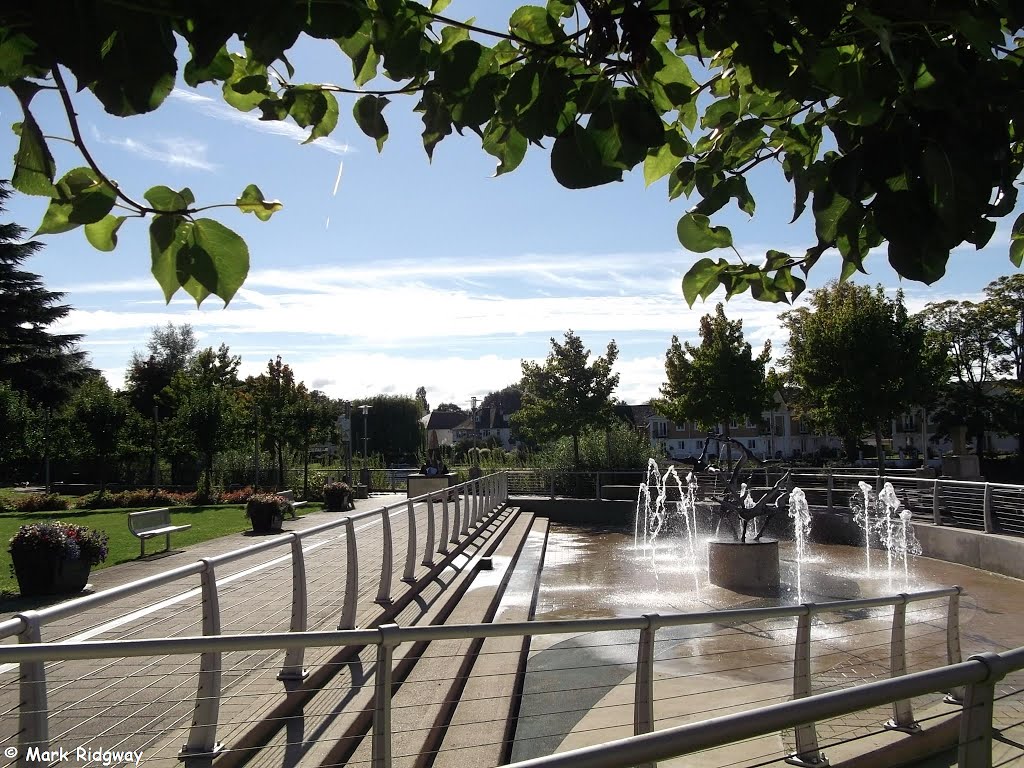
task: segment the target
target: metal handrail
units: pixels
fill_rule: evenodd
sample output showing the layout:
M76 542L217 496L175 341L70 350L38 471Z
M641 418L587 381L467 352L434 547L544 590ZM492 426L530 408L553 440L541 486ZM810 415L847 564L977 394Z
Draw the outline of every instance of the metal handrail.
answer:
M991 722L995 683L1010 672L1024 669L1024 646L1007 652L975 655L965 662L885 680L870 682L853 688L819 694L800 699L617 740L509 764L508 768L622 768L653 763L824 719L851 713L910 697L941 691L954 686L967 686L968 695L961 717L958 763L961 768L991 765L992 736Z
M805 702L810 695L811 616L825 613L892 606L891 673L905 680L906 648L903 635L905 608L908 603L949 598L946 627L947 663L957 665L960 661L959 617L960 586L913 593L815 604L642 616L531 621L502 624L488 623L399 627L391 623L374 629L187 637L58 643L31 642L0 646L0 663L20 664L22 698L19 742L23 756L30 747L43 749L47 743L47 722L45 660L94 659L200 653L201 668L195 706L197 715L181 758L203 762L216 748L217 713L222 695L218 661L221 653L237 650L287 650L286 663L298 652L301 666L301 650L316 647L371 646L377 647L376 682L379 693L374 699L373 748L381 768L390 768L391 718L390 681L393 652L399 644L434 641L639 630L634 697L634 733L651 732L654 722L654 645L658 629L701 624L730 624L796 617L798 621L793 663L793 697ZM805 763L822 761L812 715L796 730L797 755ZM909 696L898 686L891 689L894 693L894 727L915 728ZM946 689L953 696L961 684L978 682L973 678L952 682ZM814 708L798 711L818 714ZM968 688L967 701L975 694ZM642 764L636 760L621 765Z

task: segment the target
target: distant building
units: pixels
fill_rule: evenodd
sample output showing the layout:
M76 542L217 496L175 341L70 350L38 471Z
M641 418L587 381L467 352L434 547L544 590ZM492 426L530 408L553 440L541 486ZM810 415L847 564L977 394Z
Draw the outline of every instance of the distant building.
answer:
M507 450L511 450L516 447L511 438L511 431L508 418L498 407L476 408L476 420L474 424L474 414L464 414L463 420L453 428L454 441L478 439L482 443L495 436L499 441L502 447Z
M470 416L464 411L433 411L426 418L425 428L429 439L430 432L436 433L438 446L451 445L459 439L454 434L455 429Z

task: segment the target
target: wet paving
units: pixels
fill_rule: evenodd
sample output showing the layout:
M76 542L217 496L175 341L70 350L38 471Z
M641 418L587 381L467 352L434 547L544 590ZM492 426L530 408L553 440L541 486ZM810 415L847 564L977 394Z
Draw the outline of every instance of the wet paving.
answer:
M1024 584L1012 578L919 556L889 569L886 550L811 544L804 562L797 564L795 543L780 541L781 592L776 598L736 593L707 583L706 541L661 537L654 548L635 541L633 528L551 525L535 615L537 620L680 613L815 603L925 591L959 585L966 590L959 600L962 658L984 651L1001 651L1024 645ZM707 624L658 630L656 641L655 727L660 729L791 699L795 618L765 621ZM517 760L632 735L634 671L638 637L637 631L534 637L513 758ZM812 691L819 693L890 676L891 607L820 614L812 622ZM907 666L909 673L946 664L947 598L911 603L906 610ZM664 763L674 765L753 765L785 759L796 747L792 731ZM882 723L894 714L890 706L817 724L817 735L823 749L837 756L847 744L882 731ZM1023 675L1016 673L997 686L996 722L1006 742L1020 744ZM912 700L914 714L922 723L951 711L937 694ZM1006 765L1015 763L1024 752L1001 742Z

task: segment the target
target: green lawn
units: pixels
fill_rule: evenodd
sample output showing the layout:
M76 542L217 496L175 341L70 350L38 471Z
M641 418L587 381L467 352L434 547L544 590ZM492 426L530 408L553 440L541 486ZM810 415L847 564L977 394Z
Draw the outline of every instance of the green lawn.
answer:
M74 510L27 513L11 513L0 515L0 542L4 543L0 557L0 593L18 593L17 581L12 572L8 543L22 524L52 520L70 522L106 532L109 537L109 554L106 562L93 568L96 570L139 558L140 541L129 532L127 513L141 508L108 510ZM244 505L212 505L196 507L170 507L172 524L191 524L191 529L172 534L171 541L174 549L251 529L244 512ZM300 516L321 510L323 504L311 503L296 510ZM160 550L165 542L162 536L147 542L147 552Z

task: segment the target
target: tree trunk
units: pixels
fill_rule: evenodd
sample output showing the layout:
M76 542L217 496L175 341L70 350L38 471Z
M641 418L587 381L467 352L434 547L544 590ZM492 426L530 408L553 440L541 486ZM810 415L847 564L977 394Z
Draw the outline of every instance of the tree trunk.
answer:
M303 500L308 499L308 486L309 464L309 446L308 442L304 446L303 488Z
M876 423L875 428L876 456L877 468L880 475L885 473L885 467L882 446L882 428L881 423Z
M853 435L846 435L843 439L844 448L847 458L851 465L858 459L858 441Z
M283 445L282 441L275 441L277 456L277 470L276 487L279 489L283 488L284 478L284 470Z
M100 493L102 496L105 492L106 478L107 455L100 455Z
M574 433L572 436L573 440L574 462L574 470L578 472L580 463L579 456L579 435Z
M205 459L204 498L206 500L210 499L212 487L212 474L214 459L214 454L211 452L206 454Z

